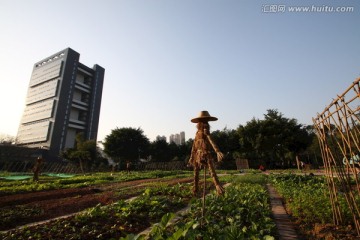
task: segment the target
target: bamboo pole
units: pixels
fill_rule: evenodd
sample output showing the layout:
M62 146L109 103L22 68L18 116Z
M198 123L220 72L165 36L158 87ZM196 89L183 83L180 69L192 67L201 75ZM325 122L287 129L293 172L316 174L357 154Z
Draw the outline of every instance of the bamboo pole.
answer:
M349 209L353 217L353 223L360 237L360 210L356 200L360 195L360 186L356 164L360 165L359 163L355 163L356 158L360 157L360 115L358 114L360 110L360 104L355 101L360 101L360 77L340 95L338 95L324 111L315 118L313 118L314 126L317 133L326 174L326 178L329 190L331 203L333 211L333 219L335 224L341 224L343 221L338 196L340 190L344 196ZM354 185L353 182L352 178L356 179ZM334 180L336 177L338 184Z

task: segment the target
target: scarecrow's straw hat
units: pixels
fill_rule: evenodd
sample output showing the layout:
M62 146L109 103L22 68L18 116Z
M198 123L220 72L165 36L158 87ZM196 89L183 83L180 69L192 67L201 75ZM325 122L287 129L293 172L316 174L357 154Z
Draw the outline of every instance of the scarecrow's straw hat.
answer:
M191 122L196 123L201 122L216 121L219 119L217 118L209 115L208 111L201 111L198 117L196 118L191 119Z

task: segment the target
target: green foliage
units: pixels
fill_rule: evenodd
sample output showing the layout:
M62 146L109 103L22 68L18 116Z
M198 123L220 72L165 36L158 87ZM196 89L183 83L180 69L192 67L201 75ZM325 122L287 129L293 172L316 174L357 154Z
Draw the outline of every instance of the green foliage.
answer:
M288 174L275 174L270 177L271 181L279 193L283 196L286 201L286 204L293 216L297 218L299 222L308 224L323 223L332 223L332 211L328 188L325 177ZM345 222L351 223L351 219L352 217L348 209L344 196L339 196L338 200L344 211Z
M42 210L39 208L33 206L29 207L24 205L21 205L17 206L12 206L2 207L0 213L0 230L3 230L1 226L12 227L16 227L12 225L15 224L13 223L20 221L25 218L29 217L33 217L41 214Z
M139 239L235 239L274 239L275 225L270 216L270 209L268 195L264 185L266 181L266 177L258 177L261 175L251 175L244 177L232 176L232 185L227 188L225 194L222 196L211 194L206 197L206 213L204 219L201 218L202 206L202 199L193 199L189 212L184 215L182 220L171 224L168 222L174 217L168 214L163 217L161 222L153 227L150 233L146 236L135 236Z
M141 172L132 172L131 174L127 174L123 172L116 173L111 176L107 173L102 173L90 174L83 176L80 175L68 178L61 178L54 176L50 177L45 175L41 176L41 180L38 182L34 182L30 180L18 181L12 181L4 180L0 179L0 195L5 195L19 193L39 191L45 190L67 188L78 187L82 187L104 183L114 182L135 180L139 179L158 178L176 178L187 177L191 175L191 172L181 171L145 171ZM2 176L7 176L7 173L3 173Z
M260 238L273 233L274 225L270 217L270 208L268 204L268 195L265 189L261 185L253 184L244 183L240 184L232 185L226 189L226 193L222 198L215 195L211 195L206 199L207 213L204 218L205 223L204 229L199 229L205 239L212 239L212 236L217 236L221 239L241 239ZM193 209L193 213L189 218L195 218L198 216L201 209L201 203L199 200ZM239 229L239 231L233 229Z
M97 159L101 160L101 159L97 151L96 141L94 140L85 140L83 133L78 133L76 136L76 147L74 148L68 149L64 151L61 153L61 157L77 163L79 163L82 172L84 173L85 169L83 168L87 168L92 164L97 163Z
M267 183L268 179L266 175L262 174L260 174L257 172L251 172L251 174L247 174L241 175L234 177L234 176L228 181L236 184L245 183L254 184L258 184L263 186Z

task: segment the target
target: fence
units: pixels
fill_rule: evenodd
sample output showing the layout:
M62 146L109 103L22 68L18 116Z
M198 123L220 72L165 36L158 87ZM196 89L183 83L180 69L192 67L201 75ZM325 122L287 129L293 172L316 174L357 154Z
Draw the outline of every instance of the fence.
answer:
M71 163L57 162L44 162L41 167L41 172L56 173L79 173L81 172L78 166L75 165ZM0 171L6 172L31 173L34 165L34 161L1 161L0 164Z
M236 164L237 170L249 169L249 166L248 159L236 159Z
M326 109L313 120L320 146L327 179L327 183L329 188L333 214L334 223L338 225L343 223L343 209L339 202L340 194L344 194L348 206L353 216L353 222L360 237L360 214L359 209L360 187L359 183L360 151L360 93L359 78L342 94L336 97Z
M185 170L187 169L186 165L184 161L173 161L171 162L157 162L137 163L132 165L132 170L142 171L151 170ZM80 168L76 164L69 162L61 162L44 162L41 168L41 172L54 173L80 174L81 172ZM32 169L34 165L35 161L0 161L0 171L7 172L32 173ZM102 166L91 170L87 169L86 172L103 171L110 171L112 167L108 166ZM120 168L119 170L125 170L125 168Z

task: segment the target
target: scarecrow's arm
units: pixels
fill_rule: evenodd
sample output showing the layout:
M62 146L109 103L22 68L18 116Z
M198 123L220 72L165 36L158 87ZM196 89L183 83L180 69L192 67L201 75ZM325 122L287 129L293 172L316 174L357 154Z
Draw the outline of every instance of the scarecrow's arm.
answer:
M212 140L210 136L211 135L206 135L208 140L212 146L217 155L217 157L218 161L222 161L224 157L223 152L222 154L217 146Z

